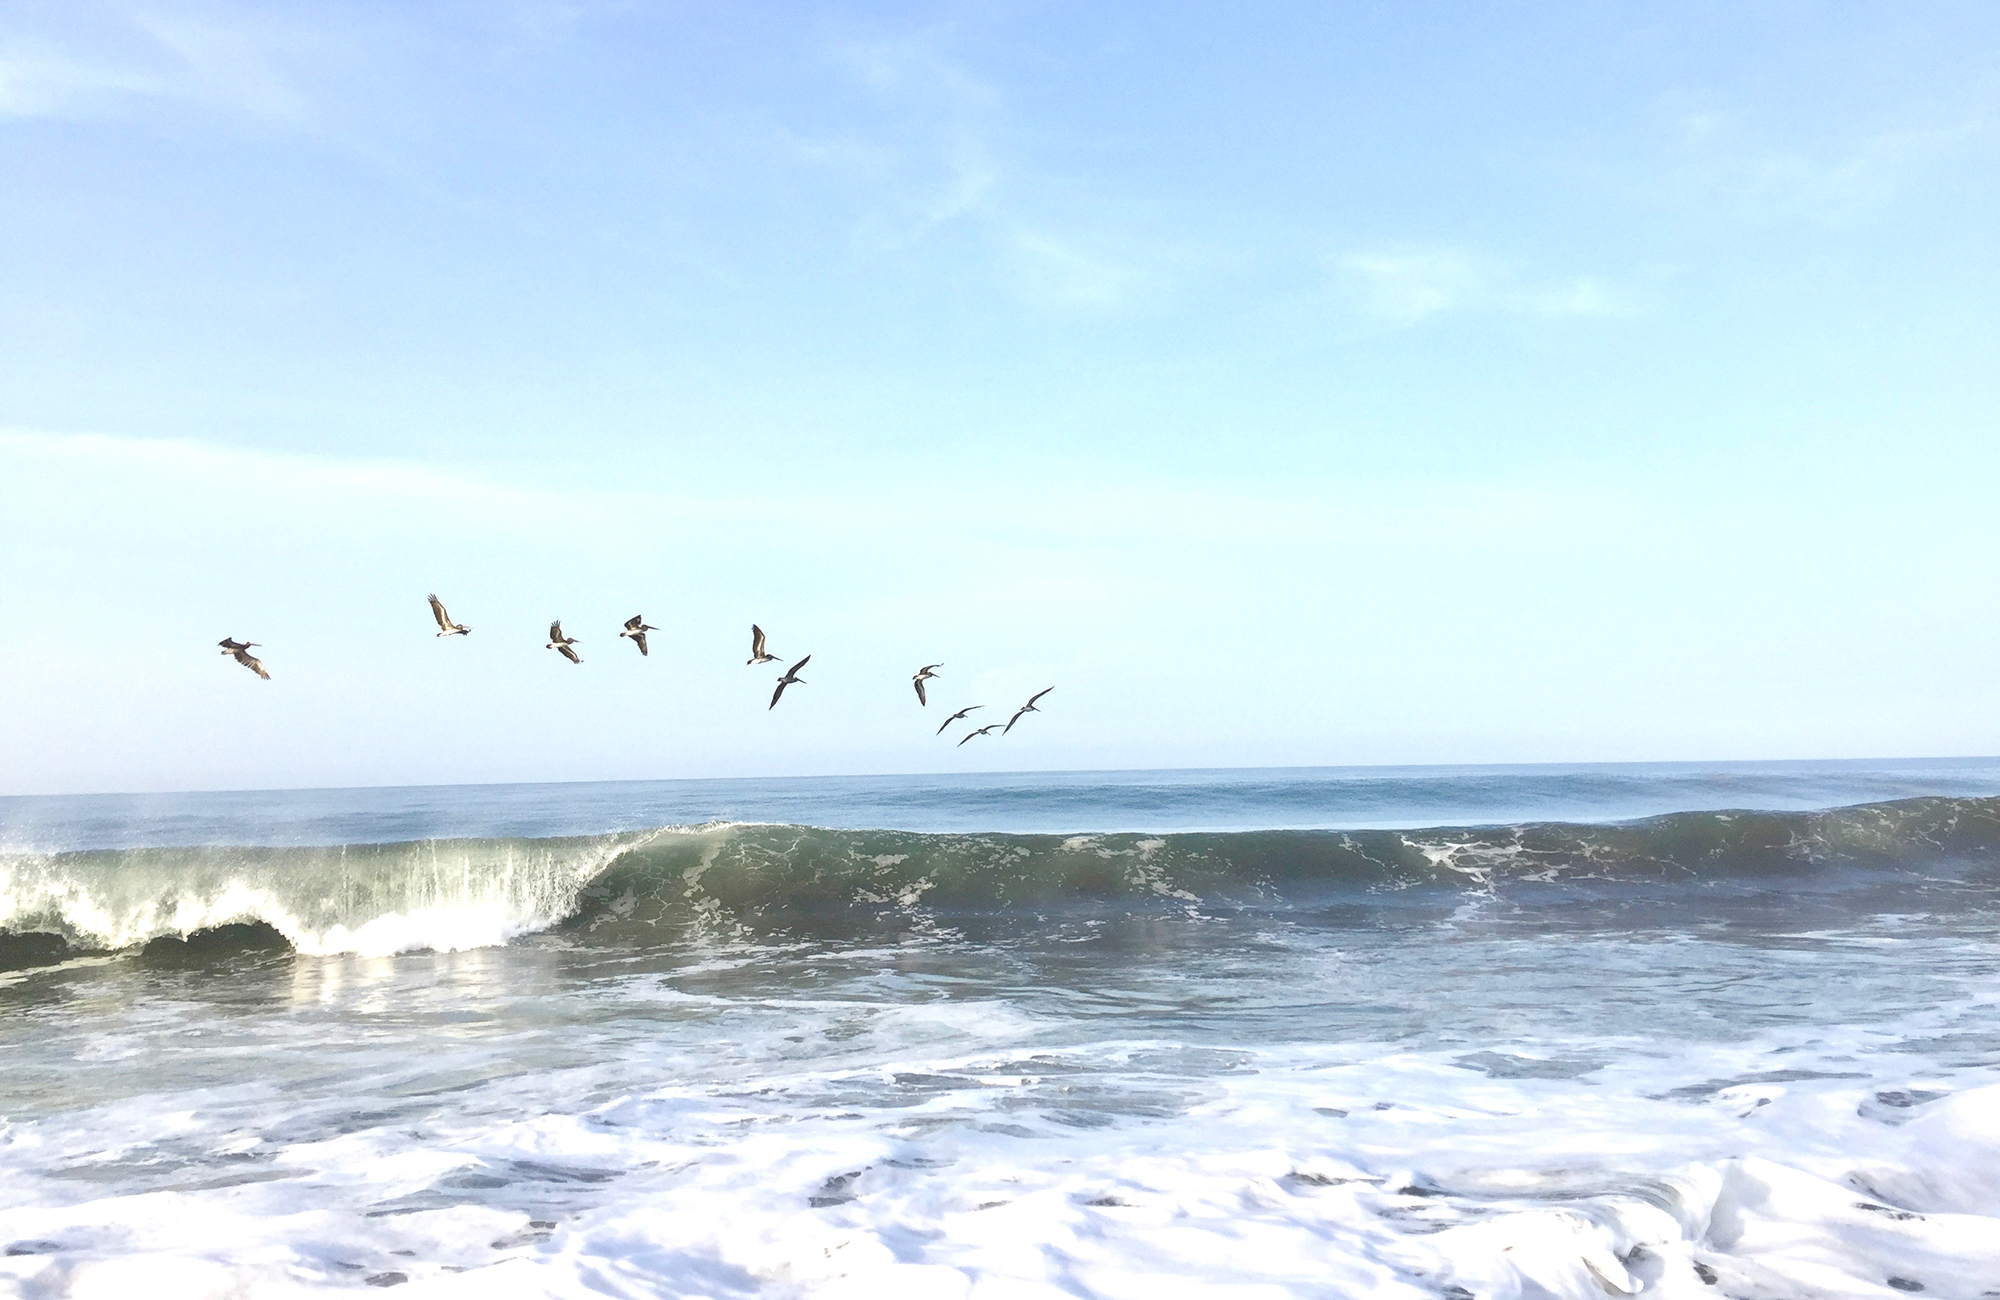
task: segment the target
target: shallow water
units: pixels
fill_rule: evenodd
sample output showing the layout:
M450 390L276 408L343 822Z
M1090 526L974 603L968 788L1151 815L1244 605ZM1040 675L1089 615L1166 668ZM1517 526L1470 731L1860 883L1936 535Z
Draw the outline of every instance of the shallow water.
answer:
M372 955L168 940L0 974L0 1289L25 1296L282 1294L371 1285L439 1295L1150 1295L1668 1296L1991 1295L2000 1292L2000 874L1974 823L1995 811L1956 787L1947 812L1760 821L1791 856L1720 859L1681 822L1611 840L1563 830L1523 864L1513 832L1438 871L1312 877L1310 888L1214 889L1225 873L1176 860L1125 889L1043 892L1026 908L981 895L775 909L756 889L797 888L798 862L766 862L780 841L836 877L874 841L751 840L734 885L657 912L582 888L572 914L499 945ZM1098 839L1067 851L1134 869L1121 841ZM77 881L107 861L129 873L148 858L62 859ZM530 829L602 833L603 822Z

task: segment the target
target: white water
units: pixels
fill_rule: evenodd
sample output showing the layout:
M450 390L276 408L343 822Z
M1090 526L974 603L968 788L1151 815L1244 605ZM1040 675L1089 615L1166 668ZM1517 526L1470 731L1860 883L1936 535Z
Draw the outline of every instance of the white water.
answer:
M0 883L21 916L52 907L104 943L278 913L295 953L122 952L0 974L0 1297L264 1297L388 1287L414 1296L1477 1297L2000 1298L2000 894L1984 861L1623 885L1577 872L1527 887L1436 840L1468 878L1454 888L1365 890L1249 913L1189 902L929 915L790 938L751 923L652 931L642 909L599 931L543 932L605 861L595 843L454 861L449 845L327 855L306 889L289 856L206 850L163 866L146 853L73 875L19 872ZM350 809L340 833L357 843L389 833ZM1138 891L1166 882L1135 858ZM876 852L885 880L912 863Z
M7 991L8 1118L0 1138L1 1291L24 1296L266 1296L395 1283L417 1296L1411 1295L1836 1297L1988 1295L2000 1277L2000 946L1907 917L1755 945L1680 931L1529 935L1475 918L1376 935L1195 921L1065 930L1035 943L982 943L943 934L883 948L735 946L638 955L553 943L395 959L267 959L236 970L158 971L130 957L38 973Z
M0 930L56 932L81 948L117 949L237 923L261 922L274 928L301 954L380 956L419 950L454 951L497 944L553 926L569 915L582 888L620 854L677 830L547 841L434 841L291 851L245 848L131 850L78 858L51 854L0 854Z

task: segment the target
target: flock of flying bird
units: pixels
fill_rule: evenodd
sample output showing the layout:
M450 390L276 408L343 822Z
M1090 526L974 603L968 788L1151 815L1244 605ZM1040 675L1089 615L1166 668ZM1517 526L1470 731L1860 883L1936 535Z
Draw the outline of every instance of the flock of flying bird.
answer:
M995 723L972 729L958 741L958 746L997 730L1004 736L1028 713L1040 712L1037 702L1055 688L1050 687L1036 693L1003 724ZM271 676L259 659L248 652L259 643L242 642L228 636L218 643L222 652L266 681ZM428 596L431 612L440 629L437 637L468 635L472 628L453 621L437 595ZM574 647L580 642L564 634L559 619L550 625L547 649L555 650L575 665L583 661ZM627 619L619 636L633 640L643 657L650 654L646 634L659 629L644 622L642 614ZM778 680L767 709L774 708L788 686L807 684L798 674L813 656L808 655L791 665ZM751 655L746 665L753 666L779 661L767 649L765 632L754 623L751 629ZM928 705L926 683L941 676L936 671L943 663L932 663L920 668L912 680L921 707ZM936 734L941 736L947 728L985 705L972 705L960 709L942 722Z

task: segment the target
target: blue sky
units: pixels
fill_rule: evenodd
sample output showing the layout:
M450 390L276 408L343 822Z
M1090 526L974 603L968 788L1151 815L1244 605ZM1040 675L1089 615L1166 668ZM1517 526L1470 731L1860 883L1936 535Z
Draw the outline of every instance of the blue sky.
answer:
M0 546L6 555L4 791L1116 766L1738 758L1993 753L2000 731L2000 511L2000 240L2000 11L1983 4L1116 5L226 4L29 2L0 6ZM937 703L1005 705L1054 682L1046 713L999 744L936 742L907 676L943 659ZM770 671L742 666L753 618L783 654L815 654L808 687L767 713ZM260 684L209 648L225 633L260 641L275 680ZM422 597L436 588L474 635L432 639ZM639 610L663 629L644 663L613 634ZM541 648L552 616L585 641L581 670Z

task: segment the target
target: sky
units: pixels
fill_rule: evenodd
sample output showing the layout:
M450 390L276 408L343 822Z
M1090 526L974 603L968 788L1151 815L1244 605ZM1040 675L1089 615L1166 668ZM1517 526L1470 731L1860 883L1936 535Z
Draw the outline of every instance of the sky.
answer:
M1077 768L1939 756L2000 753L2000 9L1988 3L694 4L533 0L276 3L0 0L0 793ZM957 745L933 729L962 704L991 721L1047 685L1056 689L1011 735ZM745 666L753 620L808 682L766 709L777 666ZM218 654L223 635L259 642L268 684ZM472 634L439 641L423 598L435 590ZM645 660L615 632L635 612L659 627ZM580 640L581 667L543 648L551 618ZM925 709L909 675L942 660Z

